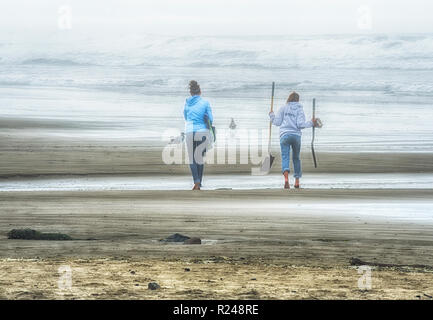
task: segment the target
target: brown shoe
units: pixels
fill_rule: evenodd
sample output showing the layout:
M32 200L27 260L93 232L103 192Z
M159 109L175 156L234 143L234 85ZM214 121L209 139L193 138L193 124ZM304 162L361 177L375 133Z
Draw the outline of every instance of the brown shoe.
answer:
M299 179L296 179L294 187L298 189L300 188L300 186Z
M193 189L191 190L200 190L200 183L195 183Z
M285 182L284 187L284 189L290 189L290 186L288 182Z

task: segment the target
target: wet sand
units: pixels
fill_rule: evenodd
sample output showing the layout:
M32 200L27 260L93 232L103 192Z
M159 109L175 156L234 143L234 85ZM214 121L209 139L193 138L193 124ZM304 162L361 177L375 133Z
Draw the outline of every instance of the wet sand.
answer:
M73 191L136 190L159 191L189 190L192 186L192 177L184 175L157 175L126 174L122 175L83 175L18 177L0 178L0 192L23 191L30 192L47 191ZM427 173L347 174L336 173L330 174L320 173L322 174L310 173L302 178L302 187L306 189L413 189L424 189L433 188L433 173ZM277 189L282 188L283 180L281 174L271 174L263 176L256 176L244 174L226 174L212 175L206 174L203 181L202 190L225 190L229 189L236 190ZM293 177L289 181L294 182Z
M433 218L428 210L433 194L432 189L404 190L301 190L173 191L49 192L0 192L0 269L2 273L0 291L0 297L7 298L210 298L311 298L355 298L412 299L427 298L433 294ZM79 240L59 242L43 241L8 240L5 235L10 229L27 227L46 232L64 232ZM372 290L364 291L358 289L357 280L360 276L350 262L353 256L367 262L392 264L396 267L374 268L372 276ZM59 275L56 268L65 264L70 265L75 276L72 291L60 294L56 285ZM176 232L204 239L203 245L164 244L158 240ZM163 288L154 292L147 289L147 283L156 280ZM408 212L403 215L393 214L393 210L403 203ZM427 212L420 216L416 206Z
M41 138L36 131L23 136L10 135L0 132L0 178L47 175L74 175L107 174L176 175L181 174L190 175L189 169L186 164L165 164L162 159L162 146L155 143L136 140L87 140L79 141L62 137L54 139L50 137ZM416 173L433 172L433 156L432 152L420 153L366 152L360 153L338 152L324 152L317 144L316 151L319 167L314 169L310 150L306 148L301 153L303 173ZM215 151L214 164L206 164L206 174L251 174L251 169L259 166L260 162L249 158L248 164L240 164L240 155L237 151L237 164L216 164L218 151ZM277 145L271 151L276 157L271 173L280 173L281 167L280 152Z

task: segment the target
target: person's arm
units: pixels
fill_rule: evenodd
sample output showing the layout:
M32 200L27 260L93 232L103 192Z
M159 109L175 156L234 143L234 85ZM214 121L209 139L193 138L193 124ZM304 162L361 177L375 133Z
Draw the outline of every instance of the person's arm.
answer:
M303 107L299 108L297 116L297 125L298 129L301 129L313 127L313 122L311 121L306 121L305 116L305 114L303 108L301 108Z
M284 116L284 111L285 107L283 105L278 111L276 116L273 111L269 113L270 119L270 121L276 126L280 126L282 123Z
M184 115L184 119L187 120L187 112L186 107L187 109L187 105L185 102L184 109L184 113L183 111Z
M211 108L209 103L208 102L206 109L206 114L211 123L213 123L213 117Z

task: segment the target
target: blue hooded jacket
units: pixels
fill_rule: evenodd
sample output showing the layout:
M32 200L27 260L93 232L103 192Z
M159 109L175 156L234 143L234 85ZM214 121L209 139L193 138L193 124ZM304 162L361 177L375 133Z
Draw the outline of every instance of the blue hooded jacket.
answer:
M184 110L184 117L186 121L186 133L193 132L200 132L208 130L207 124L205 122L205 116L207 116L210 121L213 122L213 118L211 108L209 102L203 99L199 95L195 95L190 97L186 99Z

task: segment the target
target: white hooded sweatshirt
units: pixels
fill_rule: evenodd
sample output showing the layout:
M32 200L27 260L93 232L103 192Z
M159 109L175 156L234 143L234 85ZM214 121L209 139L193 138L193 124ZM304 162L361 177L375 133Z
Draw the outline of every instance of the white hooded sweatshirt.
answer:
M270 119L273 124L280 127L280 138L286 134L302 135L301 130L305 128L309 128L313 126L312 121L306 121L305 116L302 105L297 102L289 102L278 110L276 115L272 112L270 115Z

